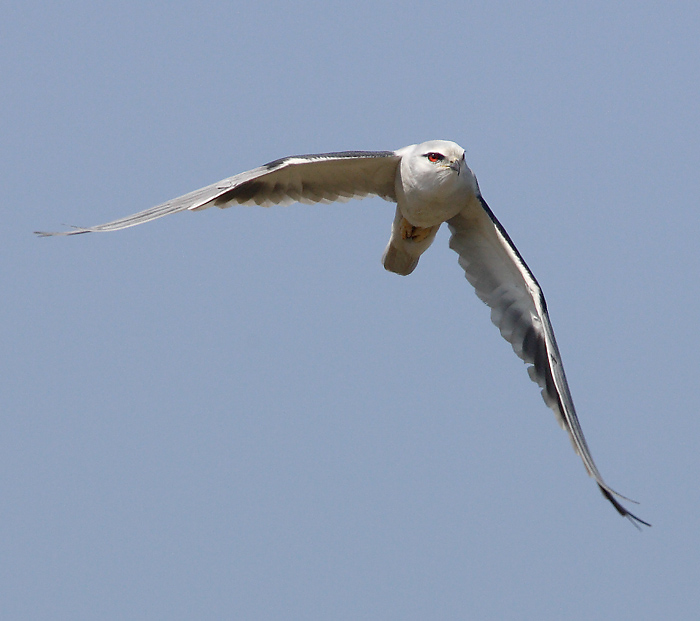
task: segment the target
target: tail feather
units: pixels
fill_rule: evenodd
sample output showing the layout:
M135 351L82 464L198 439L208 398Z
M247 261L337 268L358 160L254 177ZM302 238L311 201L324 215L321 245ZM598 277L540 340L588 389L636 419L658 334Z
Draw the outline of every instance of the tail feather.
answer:
M390 240L382 258L382 262L386 270L402 275L407 275L411 273L418 264L419 258L412 256L399 244L394 243L394 240Z

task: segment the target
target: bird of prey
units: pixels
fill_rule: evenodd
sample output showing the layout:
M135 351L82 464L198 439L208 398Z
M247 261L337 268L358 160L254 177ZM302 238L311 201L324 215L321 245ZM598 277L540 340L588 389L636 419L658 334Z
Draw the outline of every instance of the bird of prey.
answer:
M137 225L180 211L199 211L213 206L223 208L235 205L285 205L293 203L326 203L375 196L397 203L390 239L382 258L385 269L406 276L415 269L420 257L432 243L440 226L446 222L451 232L449 245L459 256L458 261L479 298L491 308L491 319L520 358L527 364L530 378L539 385L545 402L554 412L559 423L568 433L575 451L607 500L636 526L649 524L628 511L617 498L626 499L605 483L592 458L575 411L541 288L507 233L482 197L476 178L465 162L464 149L452 141L434 140L391 151L354 151L292 156L276 160L257 168L241 173L141 212L105 224L56 233L36 232L42 236L114 231Z

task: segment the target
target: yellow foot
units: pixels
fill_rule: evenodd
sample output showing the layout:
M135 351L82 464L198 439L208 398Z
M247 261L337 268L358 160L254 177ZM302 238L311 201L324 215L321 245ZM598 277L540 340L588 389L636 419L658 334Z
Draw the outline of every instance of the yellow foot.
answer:
M433 227L422 228L414 226L408 222L405 218L402 218L401 225L401 238L405 240L410 239L415 242L419 242L423 241L431 234Z

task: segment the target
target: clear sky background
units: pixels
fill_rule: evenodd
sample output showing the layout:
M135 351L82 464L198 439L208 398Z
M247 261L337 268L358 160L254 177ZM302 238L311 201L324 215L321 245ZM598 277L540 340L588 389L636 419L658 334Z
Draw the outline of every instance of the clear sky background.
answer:
M697 2L130 2L26 2L0 8L0 157L3 197L0 209L0 616L4 619L696 619L700 604L698 308L700 304L700 8ZM180 214L118 233L38 240L31 231L98 224L145 208L284 155L340 150L390 150L437 137L463 145L483 193L543 286L584 432L603 475L612 486L642 503L631 508L654 526L640 533L603 499L512 351L469 286L443 231L414 274L402 279L380 266L395 207L379 199L332 205L232 209Z

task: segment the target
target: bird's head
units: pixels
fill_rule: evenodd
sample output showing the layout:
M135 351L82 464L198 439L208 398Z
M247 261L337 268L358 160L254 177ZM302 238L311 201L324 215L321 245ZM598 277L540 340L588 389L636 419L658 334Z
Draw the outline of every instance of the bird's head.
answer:
M464 156L464 150L454 142L437 140L423 143L419 145L415 153L418 157L419 166L426 170L443 171L449 175L448 171L452 171L459 175L466 166Z
M439 140L434 140L400 149L396 153L401 156L400 170L395 182L397 201L404 217L414 226L423 227L434 226L448 220L456 215L478 191L475 178L464 159L464 150L454 142Z
M433 140L406 148L403 154L401 174L404 184L413 188L419 192L437 196L451 195L456 192L463 192L467 190L475 191L475 180L471 171L465 162L464 149L454 142L441 140Z

